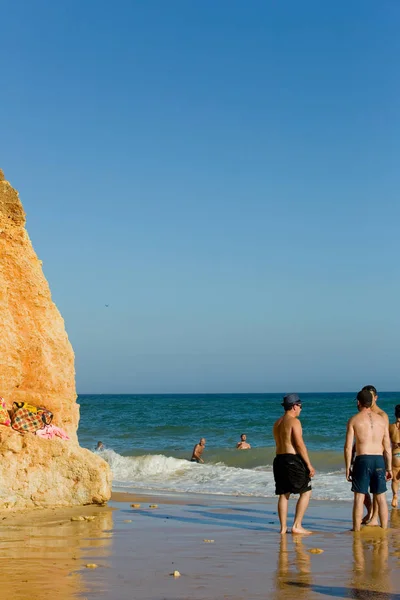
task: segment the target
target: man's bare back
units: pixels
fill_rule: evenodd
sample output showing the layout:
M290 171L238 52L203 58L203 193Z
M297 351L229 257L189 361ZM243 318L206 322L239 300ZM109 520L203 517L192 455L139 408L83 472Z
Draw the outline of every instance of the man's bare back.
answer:
M371 410L360 412L351 418L348 425L353 431L356 443L356 455L382 455L384 439L387 434L387 427L385 419L379 414Z

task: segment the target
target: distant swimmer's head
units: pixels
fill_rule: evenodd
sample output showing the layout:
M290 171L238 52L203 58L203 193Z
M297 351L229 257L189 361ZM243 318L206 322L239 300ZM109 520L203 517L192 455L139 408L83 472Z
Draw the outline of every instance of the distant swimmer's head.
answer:
M364 386L361 391L368 391L372 396L373 400L373 404L377 402L378 396L376 388L372 385L366 385L368 386Z
M399 404L395 406L395 415L396 419L400 419L400 404Z
M199 443L200 443L201 446L205 446L206 444L206 440L205 438L201 438Z
M284 396L283 398L282 407L283 405L285 411L288 411L293 409L294 408L298 407L298 409L302 409L302 403L297 393L292 393Z
M102 450L104 449L104 445L100 440L97 444L96 450Z
M245 442L247 438L246 434L241 434L241 441Z
M366 389L362 389L357 395L357 401L359 408L370 408L373 404L373 397L371 391Z

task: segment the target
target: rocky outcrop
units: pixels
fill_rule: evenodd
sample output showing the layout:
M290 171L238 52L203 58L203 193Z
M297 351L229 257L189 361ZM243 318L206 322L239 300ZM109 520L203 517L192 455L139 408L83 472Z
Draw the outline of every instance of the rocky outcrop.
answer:
M17 192L6 180L0 169L0 396L4 397L10 410L14 401L46 406L54 415L54 424L64 429L70 437L70 441L40 439L32 434L21 434L0 425L0 507L59 506L105 502L109 499L111 476L109 466L99 456L79 447L77 436L79 417L79 407L76 402L74 355L60 313L52 301L49 287L42 270L42 263L35 254L25 227L25 214Z

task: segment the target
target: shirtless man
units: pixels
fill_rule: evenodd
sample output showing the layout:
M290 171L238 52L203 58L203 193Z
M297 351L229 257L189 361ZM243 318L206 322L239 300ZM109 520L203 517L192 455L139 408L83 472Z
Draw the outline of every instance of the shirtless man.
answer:
M195 445L193 451L191 459L191 462L202 463L203 465L204 461L202 458L202 454L204 450L206 444L206 440L205 438L201 438L198 444Z
M359 412L348 420L344 454L347 480L352 482L352 489L354 493L353 516L353 531L360 531L364 498L370 489L376 499L381 527L386 530L388 521L388 510L385 493L386 489L386 482L392 478L392 463L389 432L384 418L372 410L373 397L370 391L364 389L357 394L357 404ZM356 445L356 459L351 470L351 462L354 438Z
M377 500L373 495L373 500L372 503L369 494L365 495L365 505L367 508L367 514L362 521L363 525L368 523L371 526L379 526L378 517L378 507ZM381 409L377 404L378 396L376 388L372 385L367 385L362 388L362 391L368 391L372 394L373 402L371 408L372 411L379 415L385 420L387 428L389 427L389 418L386 412Z
M241 434L241 440L237 443L236 448L241 450L250 449L251 449L251 445L246 441L247 439L247 438L246 434Z
M400 404L395 406L395 416L396 420L395 423L389 425L389 433L392 446L392 465L393 471L392 488L393 496L391 506L396 509L398 505L398 491L400 479Z
M311 496L311 483L310 478L314 477L315 471L310 461L307 450L302 437L302 427L298 418L302 407L298 394L288 394L283 399L284 415L275 422L273 430L276 446L276 455L273 465L273 469L276 488L275 493L279 495L278 506L278 511L281 528L280 533L284 535L287 531L287 518L289 497L293 493L300 494L296 507L294 522L291 533L306 534L312 533L302 527L302 521Z

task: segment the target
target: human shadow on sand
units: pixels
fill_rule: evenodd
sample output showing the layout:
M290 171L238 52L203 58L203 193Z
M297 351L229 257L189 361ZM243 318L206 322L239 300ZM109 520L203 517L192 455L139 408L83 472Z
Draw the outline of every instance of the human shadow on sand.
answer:
M247 520L242 520L242 523L233 522L231 518L235 519L235 516L233 516L209 513L204 511L193 511L194 515L198 515L198 517L194 516L187 516L179 515L157 511L153 511L136 509L134 513L143 516L155 519L172 521L186 523L197 524L202 526L207 525L212 525L229 526L233 528L261 531L267 531L274 532L276 529L262 525L253 524ZM123 510L120 512L132 515L133 511L127 510Z
M352 587L333 586L335 587L291 581L287 581L286 584L295 587L304 589L307 588L313 592L322 594L327 596L331 596L339 598L347 598L357 600L400 600L400 594L396 593L384 592L368 590Z

